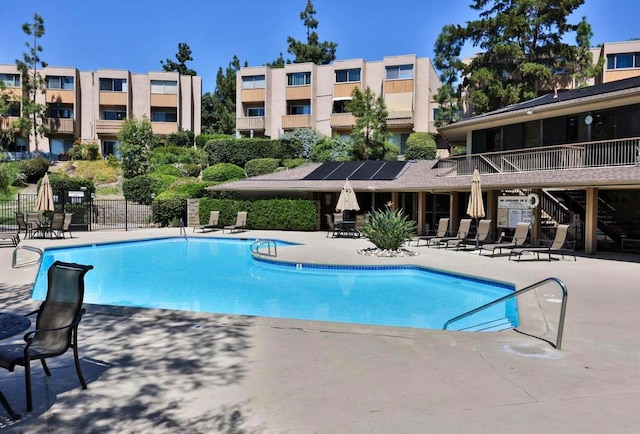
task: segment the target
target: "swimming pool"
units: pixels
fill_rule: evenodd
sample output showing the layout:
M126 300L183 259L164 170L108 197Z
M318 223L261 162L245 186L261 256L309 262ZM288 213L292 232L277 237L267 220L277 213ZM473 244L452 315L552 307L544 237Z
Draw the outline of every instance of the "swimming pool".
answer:
M95 265L85 278L85 302L94 304L183 310L205 312L392 326L440 329L448 319L514 291L512 286L411 266L373 267L319 266L274 263L255 259L250 254L251 240L203 238L164 238L159 239L78 246L67 248L49 248L45 250L32 295L34 299L43 300L46 294L46 271L55 260ZM518 321L516 301L511 301L484 311L481 316L455 323L456 328L504 317L515 327ZM286 243L280 243L279 248L286 248Z

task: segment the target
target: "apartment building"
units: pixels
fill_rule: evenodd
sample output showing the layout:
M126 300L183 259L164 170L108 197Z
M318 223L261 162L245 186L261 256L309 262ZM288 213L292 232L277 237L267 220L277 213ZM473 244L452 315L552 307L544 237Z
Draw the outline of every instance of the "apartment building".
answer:
M376 94L384 97L388 111L387 121L390 133L390 141L398 145L403 153L407 137L415 131L436 133L434 118L438 106L434 99L440 84L438 76L429 58L419 58L413 55L386 57L382 60L370 62L363 59L339 60L329 65L316 65L312 63L288 64L283 68L272 68L265 66L241 68L237 73L236 108L236 128L239 135L250 137L279 137L283 132L301 128L311 128L327 136L348 136L355 123L354 117L347 111L346 104L351 98L354 87L363 90L368 87Z
M80 71L75 68L47 67L40 71L46 85L46 90L37 96L37 102L46 105L45 125L47 129L45 136L37 138L38 150L58 155L70 149L75 141L99 142L103 154L114 153L117 143L117 135L125 119L132 117L140 119L146 116L151 121L154 134L161 136L187 129L198 135L201 131L201 107L202 79L196 76L182 76L175 72L150 72L146 74L132 73L126 70L101 69L96 71ZM0 114L0 128L3 132L12 131L16 140L9 144L9 152L35 152L36 138L26 137L13 128L13 121L21 115L20 100L22 94L21 75L14 65L0 65L0 80L4 81L7 89L14 97L15 102L6 114Z

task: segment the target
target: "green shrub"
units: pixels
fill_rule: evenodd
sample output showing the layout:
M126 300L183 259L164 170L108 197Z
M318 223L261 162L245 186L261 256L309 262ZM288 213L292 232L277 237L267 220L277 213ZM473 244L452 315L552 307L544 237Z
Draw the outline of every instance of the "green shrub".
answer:
M175 164L179 163L190 164L208 164L208 158L206 153L201 149L185 148L174 146L165 146L161 147L157 147L152 150L149 161L151 166L155 167L168 164Z
M415 233L416 225L415 221L408 219L401 210L392 210L387 208L386 210L373 212L368 220L360 230L377 248L387 250L398 250Z
M72 191L86 191L88 195L95 193L96 189L94 182L92 180L76 177L72 177L66 174L58 172L56 172L49 175L49 179L53 194L62 197L64 196L65 192Z
M278 169L280 160L273 158L261 158L248 161L245 166L244 171L246 172L246 176L249 177L273 173Z
M12 177L9 168L6 164L0 163L0 192L5 194L9 192L9 187L12 182Z
M152 174L147 175L142 175L129 179L125 179L123 183L123 192L125 199L136 203L148 205L152 203L153 198L165 190L179 178L173 177L175 176Z
M288 169L292 169L300 166L306 163L306 160L302 158L298 158L294 159L285 159L283 162L283 166Z
M390 142L385 142L384 149L385 150L383 158L386 161L390 161L397 160L399 154L399 150L398 146Z
M100 148L100 144L93 142L83 144L83 149L82 154L84 160L93 161L97 160L101 158Z
M109 166L116 167L120 165L119 159L115 156L113 154L109 154L106 159L107 163Z
M282 134L281 139L284 141L292 142L301 148L301 156L306 159L308 159L316 146L322 142L325 138L322 134L310 128L299 128L292 131L288 131Z
M157 198L152 201L152 209L153 221L162 225L163 226L168 226L173 222L178 221L186 215L186 200L179 198L169 198L165 199Z
M37 157L30 159L24 160L20 162L20 170L25 175L27 183L35 183L47 173L50 164L49 160L43 157Z
M194 178L199 176L201 171L201 166L198 164L180 163L179 162L178 167L183 174L185 176L190 177L194 177Z
M435 140L432 134L421 132L417 132L410 134L407 140L407 146L405 154L405 160L432 160L436 158L436 151L437 149Z
M202 134L196 137L196 146L201 149L205 146L207 142L211 140L222 139L231 139L235 138L234 136L225 134Z
M274 140L258 138L242 138L240 139L216 139L208 141L204 148L208 155L208 162L212 165L220 163L230 163L243 167L250 160L261 158L276 158L280 160L300 157L302 153L302 144L278 140Z
M347 161L351 159L351 145L349 141L336 137L334 138L326 138L314 147L310 156L310 161L315 162L344 161Z
M171 133L166 136L165 141L166 146L176 146L185 148L191 146L194 141L194 136L193 132L189 131L180 131L175 133Z
M278 199L250 201L233 199L222 199L202 198L199 202L199 219L204 222L208 220L210 212L216 210L220 211L219 223L223 225L235 224L237 212L242 211L248 211L248 226L252 229L295 230L318 230L318 224L317 207L315 201L303 200Z
M156 199L169 199L180 198L184 199L191 198L199 198L204 197L206 193L205 188L210 184L192 179L184 179L184 178L176 181L167 189L163 191L156 196Z
M220 183L243 178L245 177L244 169L233 164L225 163L219 163L202 170L202 179L205 181L212 181Z
M164 164L166 165L162 165L155 168L152 173L160 175L166 175L178 177L182 177L184 176L182 171L177 167L171 164Z

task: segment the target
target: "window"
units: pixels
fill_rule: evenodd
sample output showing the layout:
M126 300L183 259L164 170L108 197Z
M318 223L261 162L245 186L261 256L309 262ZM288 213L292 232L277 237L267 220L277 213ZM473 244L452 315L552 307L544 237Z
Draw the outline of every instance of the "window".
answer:
M634 68L640 68L640 53L619 53L617 54L611 54L607 55L607 69L611 70L615 69Z
M151 80L151 94L177 94L177 82L175 81Z
M52 104L48 104L47 114L49 118L60 119L74 119L74 112L73 107L68 105Z
M262 117L265 115L265 111L264 107L249 107L251 108L247 108L247 116L250 117Z
M333 108L332 113L338 114L339 113L349 113L349 111L347 106L350 101L351 100L337 100L333 102Z
M339 70L335 71L336 79L336 83L351 82L357 82L361 81L361 68L355 68L357 69Z
M124 108L117 108L113 107L111 108L105 108L102 112L102 120L122 120L126 119L126 109Z
M177 114L175 110L167 109L152 109L151 114L151 122L177 122Z
M11 88L19 88L20 86L20 75L16 74L0 74L0 78L4 83L6 87Z
M21 116L20 111L20 103L16 102L11 102L6 112L2 114L2 115L10 117L19 117Z
M287 74L288 86L296 86L311 85L311 72L304 72L302 73L293 73Z
M242 77L242 89L261 89L265 88L265 75L257 75L255 76L246 76Z
M102 140L102 147L103 155L110 155L119 156L118 147L120 143L118 140Z
M126 92L127 90L126 86L127 86L127 79L120 79L100 78L99 83L100 91Z
M309 115L310 113L310 105L308 104L298 104L294 105L290 105L288 108L288 115Z
M395 66L386 66L386 80L401 79L409 79L413 78L413 65L399 65Z
M74 89L74 77L68 76L46 76L46 85L47 89Z

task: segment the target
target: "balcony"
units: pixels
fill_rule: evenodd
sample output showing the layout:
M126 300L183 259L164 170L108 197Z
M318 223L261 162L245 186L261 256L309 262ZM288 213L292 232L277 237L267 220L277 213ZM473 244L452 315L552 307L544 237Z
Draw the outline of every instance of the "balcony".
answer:
M282 115L282 128L286 130L301 128L309 128L311 125L311 119L310 115Z
M481 174L505 173L602 167L640 165L640 138L630 138L613 140L531 148L509 151L457 156L440 160L437 166L444 170L440 176L471 175L476 166Z
M338 128L345 127L352 128L355 124L355 117L350 113L332 113L330 120L330 126L333 128Z
M66 118L46 118L46 125L50 133L59 134L75 134L75 120Z
M116 135L120 130L124 122L123 120L96 120L96 124L95 126L97 134L101 134Z
M413 126L413 111L409 110L410 111L405 111L389 112L387 119L387 125L391 127L398 126Z
M0 116L0 131L4 132L8 132L11 131L15 132L19 130L13 127L13 123L19 119L18 117L6 117Z
M265 131L265 116L253 116L251 117L241 117L236 119L236 129L240 131L248 131L252 130L257 131Z
M167 135L173 133L178 133L178 124L175 122L152 122L152 131L154 135Z

